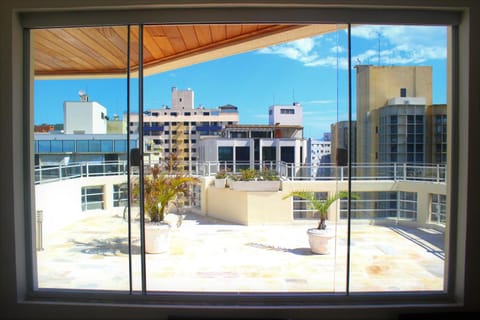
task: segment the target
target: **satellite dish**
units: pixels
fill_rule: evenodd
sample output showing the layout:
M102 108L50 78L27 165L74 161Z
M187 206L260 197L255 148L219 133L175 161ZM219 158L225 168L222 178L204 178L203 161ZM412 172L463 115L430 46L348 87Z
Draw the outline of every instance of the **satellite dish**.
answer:
M87 93L83 90L79 90L78 93L79 96L85 96L86 94Z

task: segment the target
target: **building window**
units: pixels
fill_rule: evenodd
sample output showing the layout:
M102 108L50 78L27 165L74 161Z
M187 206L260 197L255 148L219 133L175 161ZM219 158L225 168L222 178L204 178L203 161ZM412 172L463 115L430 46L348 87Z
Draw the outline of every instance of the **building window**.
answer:
M87 140L77 140L77 144L76 142L77 148L76 147L77 152L79 152L84 153L89 152L89 141Z
M113 140L101 140L101 152L105 153L109 153L113 152Z
M280 113L283 114L295 114L295 110L293 109L286 109L282 108L281 110L280 108Z
M114 140L114 152L119 152L123 153L127 151L127 140Z
M284 146L286 147L280 147L281 159L281 161L289 163L294 163L295 161L295 147L290 147Z
M104 187L102 184L97 186L87 186L81 188L81 203L82 211L92 210L99 209L104 209Z
M128 189L126 184L114 184L113 187L113 206L116 207L125 207L128 203L127 198L128 200Z
M100 153L101 151L101 141L99 140L90 140L88 143L88 151L91 152Z
M446 214L447 210L446 209L446 195L442 194L431 194L430 222L432 223L437 224L444 226L445 225L447 221Z
M276 147L262 147L262 160L265 161L276 161Z
M65 152L75 152L75 141L73 140L63 140L63 147L62 151Z
M218 160L221 162L232 162L233 160L233 147L218 147Z

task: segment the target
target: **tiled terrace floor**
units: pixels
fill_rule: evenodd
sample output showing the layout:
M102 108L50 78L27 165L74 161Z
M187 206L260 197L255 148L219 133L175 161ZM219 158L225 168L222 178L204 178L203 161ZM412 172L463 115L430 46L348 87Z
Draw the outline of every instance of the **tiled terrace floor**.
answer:
M305 291L332 292L345 292L347 242L346 225L328 225L336 230L336 237L331 246L331 252L327 255L313 255L309 250L306 229L315 225L315 222L304 222L291 225L271 226L244 226L227 223L188 213L180 228L172 228L170 235L170 252L162 254L147 255L147 290L176 291L279 292L301 292ZM351 244L350 291L388 291L443 290L444 272L443 233L425 229L361 224L352 224ZM127 223L118 215L101 214L83 220L54 234L45 235L44 250L38 252L38 283L40 288L129 290L129 267L127 233ZM140 290L140 261L138 235L138 222L132 224L133 245L132 251L133 290Z

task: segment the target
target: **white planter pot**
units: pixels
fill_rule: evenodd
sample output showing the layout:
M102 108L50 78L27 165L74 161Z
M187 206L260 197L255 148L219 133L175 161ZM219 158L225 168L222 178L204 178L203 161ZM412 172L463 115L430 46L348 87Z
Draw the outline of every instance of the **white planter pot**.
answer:
M216 178L214 181L214 186L217 188L224 188L226 187L226 183L227 179L225 178Z
M311 251L316 254L329 254L329 245L330 239L334 238L334 233L326 230L321 230L314 228L307 230Z
M146 253L153 253L151 254L169 252L169 232L170 226L165 223L147 223L145 226L145 249Z
M234 190L241 191L255 191L274 192L279 191L280 187L280 183L279 179L274 181L231 181L230 184L230 188Z

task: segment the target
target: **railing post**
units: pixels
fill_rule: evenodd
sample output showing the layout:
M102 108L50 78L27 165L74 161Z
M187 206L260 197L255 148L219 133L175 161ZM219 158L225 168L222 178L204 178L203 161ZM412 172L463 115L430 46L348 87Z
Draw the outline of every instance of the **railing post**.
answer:
M437 162L436 167L437 183L441 182L440 181L440 167L438 163Z
M407 168L406 163L403 163L403 180L406 181L407 179Z
M85 162L86 173L86 177L90 176L89 175L89 163L87 162Z
M62 179L62 165L60 164L58 168L59 173L58 175L60 182Z
M395 162L393 163L394 169L394 181L397 181L397 163Z

